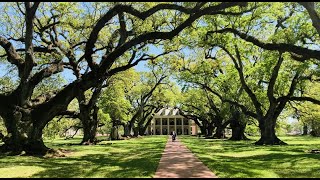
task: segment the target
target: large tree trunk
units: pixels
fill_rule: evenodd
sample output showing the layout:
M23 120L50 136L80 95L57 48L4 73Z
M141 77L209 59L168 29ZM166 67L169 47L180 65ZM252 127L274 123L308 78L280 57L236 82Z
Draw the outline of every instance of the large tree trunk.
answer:
M201 136L202 135L206 136L207 132L206 128L203 126L199 126L201 132Z
M118 127L117 126L113 126L111 129L111 131L110 136L111 140L119 140L120 138L118 130Z
M206 137L212 137L213 136L214 126L212 124L208 124Z
M222 125L218 125L216 128L216 131L214 135L213 136L214 138L221 139L225 137L224 132L224 127Z
M133 117L130 121L125 124L124 129L124 135L127 136L132 136L131 132L133 131L134 126L134 122L135 122Z
M83 131L84 135L81 144L96 144L97 142L96 134L98 126L98 120L97 116L99 108L95 105L93 108L93 110L89 109L86 110L82 109L80 111L80 115L79 115L81 122L82 120L83 127Z
M305 123L303 126L303 134L301 135L307 135L308 133L308 127Z
M90 118L87 121L82 123L83 125L83 132L84 134L81 144L95 144L97 142L96 135L97 130L98 122L95 121Z
M134 137L138 137L139 133L139 127L134 127L133 130L134 134L133 135Z
M145 135L146 127L142 126L140 126L139 129L139 134L140 136L144 136Z
M144 135L145 135L145 133L153 118L151 117L153 116L150 116L147 121L145 125L141 124L141 126L139 130L139 132L141 136ZM161 108L159 108L154 111L159 111L157 110Z
M45 154L51 149L47 147L44 144L42 136L44 127L40 126L34 126L32 129L32 131L28 138L28 142L26 145L26 153L31 154L37 155L38 154L44 155Z
M4 135L3 136L2 132L0 132L0 141L3 141Z
M144 132L145 129L143 125L143 124L145 120L142 116L142 120L141 118L138 124L138 127L136 127L138 132L138 135L143 136L145 131Z
M203 133L201 130L201 134L206 137L208 137L209 132L208 131L209 123L206 121L202 121L203 127L202 125L203 129Z
M17 126L18 126L18 122L20 121L21 117L20 118L16 116L21 116L21 112L20 114L18 114L19 112L14 113L12 112L7 112L6 116L2 116L5 126L7 130L7 134L3 139L3 140L5 144L1 147L2 151L7 152L5 151L21 152L23 149L25 143L26 145L26 137L23 137L22 134L24 133L20 133Z
M246 137L244 133L245 131L246 124L242 123L238 120L233 120L233 122L232 120L230 124L232 131L232 135L229 139L229 140L233 140L237 141L242 140L248 140L250 139Z
M214 135L212 136L215 138L220 139L225 138L225 133L224 131L229 122L230 121L223 123L222 124L223 120L221 119L217 119L215 122L216 130Z
M50 148L46 147L43 142L42 135L44 126L39 123L39 121L34 120L32 124L31 120L32 118L30 112L26 111L16 111L11 113L7 111L7 116L3 116L4 122L8 132L7 136L3 138L4 144L1 148L1 152L11 152L14 154L19 154L24 150L26 154L35 155L43 155L47 153Z
M126 137L131 136L130 132L131 132L130 126L130 122L125 123L123 124L124 132L124 137Z
M275 131L276 119L269 118L265 118L259 121L259 127L261 135L260 139L256 142L255 141L255 145L284 145L288 144L282 141L276 136Z

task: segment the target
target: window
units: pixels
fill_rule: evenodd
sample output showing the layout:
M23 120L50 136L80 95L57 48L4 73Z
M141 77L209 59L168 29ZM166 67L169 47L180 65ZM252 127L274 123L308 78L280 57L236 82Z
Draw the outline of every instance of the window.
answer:
M162 133L163 135L167 135L168 133L167 129L165 128L162 129L163 132Z
M168 123L167 119L168 120L167 118L163 118L162 121L162 125L167 125Z
M174 125L174 118L170 118L169 120L169 124L172 125Z
M156 124L154 125L160 125L160 118L156 118L155 121L156 119Z
M179 118L177 118L176 121L177 125L182 125L182 120Z
M185 118L183 120L183 124L185 125L189 125L189 120Z

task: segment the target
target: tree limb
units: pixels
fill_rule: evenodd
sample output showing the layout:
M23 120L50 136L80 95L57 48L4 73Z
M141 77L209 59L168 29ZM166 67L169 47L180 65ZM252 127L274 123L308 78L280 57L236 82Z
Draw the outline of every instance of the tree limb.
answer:
M297 2L300 4L304 7L305 7L308 12L310 17L312 21L313 26L315 27L319 35L320 35L320 20L319 16L316 11L315 8L315 2Z
M247 34L241 32L235 29L230 28L226 28L224 29L223 29L215 31L208 31L207 35L214 33L225 33L229 32L239 36L241 38L245 40L254 44L255 45L260 47L264 49L271 50L275 50L285 52L291 52L299 55L303 57L299 59L302 60L313 58L320 60L320 51L316 50L312 50L310 49L297 46L291 44L281 43L266 43L259 40L254 37Z

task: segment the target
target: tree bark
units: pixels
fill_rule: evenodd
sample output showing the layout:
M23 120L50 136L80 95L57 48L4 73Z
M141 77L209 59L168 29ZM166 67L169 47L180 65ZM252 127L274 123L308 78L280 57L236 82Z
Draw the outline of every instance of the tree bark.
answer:
M16 122L20 120L21 119L17 119L18 112L16 113L16 117L15 117L13 112L7 112L6 116L2 116L5 126L7 130L7 136L4 137L4 143L6 143L2 146L2 150L7 151L13 151L18 152L23 150L23 144L25 144L26 139L21 136L21 132L20 134L17 127L18 123Z
M3 141L4 135L3 136L2 132L0 132L0 141Z
M215 122L216 130L215 135L214 133L213 137L219 139L225 138L225 131L224 131L226 127L230 122L231 121L225 121L224 123L222 119L217 119Z
M90 116L86 118L88 119L82 121L83 127L83 131L84 135L81 144L96 144L97 140L96 135L98 125L98 121L97 121L93 119Z
M239 120L233 120L233 122L232 120L230 124L232 131L232 136L228 139L231 140L237 141L242 140L248 140L250 139L246 137L244 133L245 131L246 124L241 123Z
M152 116L150 118L149 116L147 123L140 129L140 133L141 132L143 133L139 135L144 135L144 133L145 133L153 118L153 116ZM155 112L156 111L157 112L160 108L156 108Z
M245 132L246 123L242 121L240 111L236 110L234 110L232 114L232 116L230 120L230 126L232 130L232 135L229 139L229 140L233 140L237 141L242 140L250 140L245 136L244 132Z
M301 135L307 135L308 133L308 127L305 123L304 125L303 128L303 134Z
M26 146L26 153L28 154L35 155L39 154L43 155L47 153L51 149L45 146L42 137L43 131L43 127L39 126L34 126L32 129L31 135L29 135L28 140Z
M139 133L139 127L134 127L133 130L134 134L133 135L134 137L138 137Z
M225 137L224 132L224 127L220 126L216 126L216 131L214 135L213 136L214 138L221 139Z
M93 119L91 111L88 106L84 105L79 103L80 110L79 117L83 127L83 138L80 144L88 145L89 144L95 144L97 139L96 138L96 134L98 123L98 122Z
M202 135L206 136L207 132L206 133L206 128L202 125L203 126L199 126L201 132L201 136Z
M284 145L288 144L282 141L276 136L275 131L276 119L270 118L265 118L261 120L260 119L259 127L261 135L260 139L256 142L255 141L255 145Z
M98 126L98 113L99 107L97 106L97 102L102 89L102 81L100 84L99 83L93 92L93 93L91 97L87 103L85 95L85 91L80 91L78 96L77 97L79 104L80 111L79 115L79 119L80 119L83 125L83 131L84 135L81 144L96 144L97 142L96 134Z
M117 126L113 126L111 130L110 136L111 140L119 140L120 138L118 131L118 127Z
M24 151L28 154L33 155L44 155L51 149L45 146L42 137L42 133L44 126L37 121L32 121L32 116L30 111L20 109L19 111L17 108L15 112L7 112L7 116L2 116L4 120L6 128L8 133L6 137L2 138L5 144L0 148L4 152L13 152L14 154L18 154Z
M124 137L126 137L131 136L130 132L131 130L130 126L130 122L125 123L123 124L124 132Z
M315 2L299 2L301 5L305 7L308 12L309 15L312 21L312 24L316 29L319 35L320 35L320 20L319 15L318 15L316 10L315 9Z
M139 126L139 135L141 136L145 135L145 133L146 127L142 126Z
M214 128L213 124L209 123L207 125L206 131L206 135L204 136L208 137L212 137L213 135Z

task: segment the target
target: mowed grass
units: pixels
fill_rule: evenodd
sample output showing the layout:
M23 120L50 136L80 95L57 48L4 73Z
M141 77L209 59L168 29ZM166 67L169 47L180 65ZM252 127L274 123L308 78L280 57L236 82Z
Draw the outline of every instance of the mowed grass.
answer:
M51 141L47 141L46 144L48 147L56 149L60 148L73 151L65 157L47 158L41 157L19 156L8 156L0 155L0 177L3 178L24 177L41 178L62 178L85 177L125 178L136 177L151 177L154 175L159 162L167 140L167 136L146 136L148 137L136 138L128 140L110 141L104 141L99 144L94 146L78 145L67 145L70 144L75 144L81 142L81 138L77 138L70 140L59 139Z
M320 149L320 138L306 136L292 137L278 137L290 145L285 146L256 146L252 144L259 138L257 137L249 137L253 140L240 142L212 139L208 139L186 136L180 136L179 139L211 170L219 177L224 178L320 178L320 154L312 154L306 151L313 149Z

